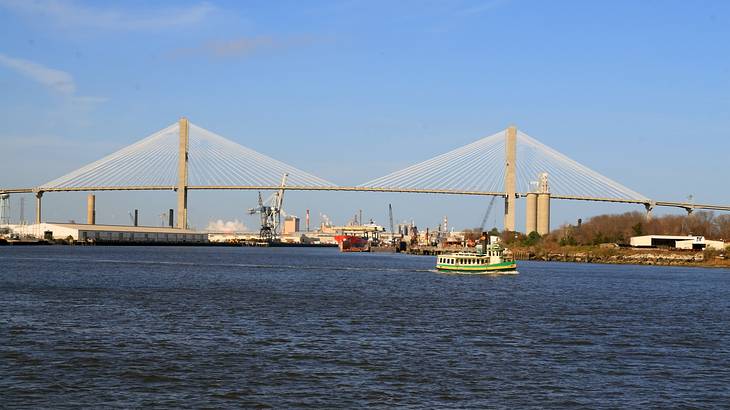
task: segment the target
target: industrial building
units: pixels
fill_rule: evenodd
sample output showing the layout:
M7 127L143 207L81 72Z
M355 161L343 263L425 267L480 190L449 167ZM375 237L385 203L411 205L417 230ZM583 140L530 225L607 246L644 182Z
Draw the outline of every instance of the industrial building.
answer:
M208 243L208 234L189 230L183 230L175 228L163 227L128 226L80 224L70 223L42 223L29 225L8 225L10 229L19 234L26 234L41 238L52 239L66 239L71 238L75 241L86 242L94 242L147 243L151 242L168 243Z
M702 250L707 249L724 250L726 246L724 241L708 240L703 236L683 236L661 235L646 235L642 236L630 237L630 244L632 247L657 248L669 248L693 250Z
M300 219L296 216L287 216L284 221L282 234L287 235L292 234L300 232Z

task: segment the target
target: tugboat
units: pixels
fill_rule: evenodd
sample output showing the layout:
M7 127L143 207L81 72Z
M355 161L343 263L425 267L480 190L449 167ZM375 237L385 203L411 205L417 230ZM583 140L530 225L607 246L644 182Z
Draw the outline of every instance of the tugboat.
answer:
M498 273L509 274L517 274L517 264L511 256L505 256L505 249L500 245L498 237L492 236L488 240L486 236L482 236L479 243L476 247L476 252L470 251L464 251L439 255L437 259L436 269L440 271L468 274Z

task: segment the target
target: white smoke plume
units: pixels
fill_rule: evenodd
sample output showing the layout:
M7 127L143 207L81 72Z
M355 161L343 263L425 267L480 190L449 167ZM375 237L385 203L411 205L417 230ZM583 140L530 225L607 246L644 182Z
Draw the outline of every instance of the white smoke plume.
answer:
M238 220L230 221L224 221L220 219L215 221L209 221L205 231L228 233L244 232L248 229L243 223Z

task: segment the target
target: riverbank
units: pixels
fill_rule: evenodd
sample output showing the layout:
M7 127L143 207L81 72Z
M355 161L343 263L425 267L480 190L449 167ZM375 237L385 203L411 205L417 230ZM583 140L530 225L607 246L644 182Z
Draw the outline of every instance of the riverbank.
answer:
M37 239L8 240L4 238L0 238L0 246L22 246L45 245L78 246L180 246L203 247L283 247L306 248L337 247L337 244L305 243L275 242L269 242L249 240L222 242L179 242L157 241L127 241L105 240L81 241L75 241L60 239L53 240Z
M524 247L515 247L511 248L516 259L523 260L555 261L583 263L620 264L649 265L714 267L730 268L730 256L722 252L708 250L703 251L665 249L656 248L644 249L601 246L565 246L554 248Z

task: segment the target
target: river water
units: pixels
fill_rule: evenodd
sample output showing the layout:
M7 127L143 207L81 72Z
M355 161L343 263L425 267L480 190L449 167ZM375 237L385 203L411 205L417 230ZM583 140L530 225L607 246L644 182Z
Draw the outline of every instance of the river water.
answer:
M340 254L334 249L270 248L82 247L0 247L0 407L316 407L409 407L508 408L722 407L730 405L730 270L523 262L516 276L461 276L433 272L434 258L385 254Z

